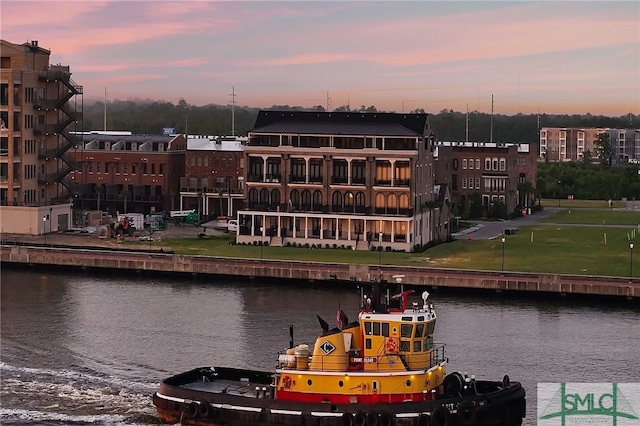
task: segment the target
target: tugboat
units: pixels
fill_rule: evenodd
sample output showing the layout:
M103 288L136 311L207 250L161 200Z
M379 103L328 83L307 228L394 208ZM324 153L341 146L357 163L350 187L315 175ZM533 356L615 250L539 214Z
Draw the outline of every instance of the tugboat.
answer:
M340 308L336 313L337 327L330 329L328 323L318 316L322 331L312 347L305 344L294 345L293 330L291 326L289 348L277 355L276 370L271 372L224 367L202 367L165 379L152 398L162 423L203 426L239 425L390 426L521 426L526 407L525 391L519 382L511 382L506 374L501 381L487 381L456 372L445 374L446 357L443 345L435 344L433 338L436 320L436 314L427 291L422 292L422 302L408 302L413 290L401 291L392 296L387 282L377 281L372 284L370 296L361 291L361 306L357 321L351 322ZM396 276L399 285L403 276Z

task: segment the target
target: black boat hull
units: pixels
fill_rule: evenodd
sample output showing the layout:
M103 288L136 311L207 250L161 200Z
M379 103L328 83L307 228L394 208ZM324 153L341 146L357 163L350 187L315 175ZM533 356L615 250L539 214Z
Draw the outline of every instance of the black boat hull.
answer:
M271 390L271 373L229 368L200 368L166 379L152 398L162 423L201 426L305 425L322 426L502 426L520 426L526 410L525 389L517 382L509 382L507 377L501 382L477 381L477 394L467 394L430 401L412 401L400 403L352 404L306 403L274 400ZM221 380L237 384L246 390L244 394L224 389L218 392L203 386Z

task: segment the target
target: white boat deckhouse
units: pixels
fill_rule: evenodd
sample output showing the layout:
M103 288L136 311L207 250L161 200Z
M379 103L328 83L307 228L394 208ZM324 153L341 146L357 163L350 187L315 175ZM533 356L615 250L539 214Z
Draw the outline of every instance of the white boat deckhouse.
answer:
M305 246L323 248L348 248L362 250L391 250L412 251L434 240L448 236L448 194L446 186L434 184L433 139L427 114L291 111L263 111L259 113L244 150L245 170L245 208L238 212L239 227L236 242L242 244L267 244L273 246Z

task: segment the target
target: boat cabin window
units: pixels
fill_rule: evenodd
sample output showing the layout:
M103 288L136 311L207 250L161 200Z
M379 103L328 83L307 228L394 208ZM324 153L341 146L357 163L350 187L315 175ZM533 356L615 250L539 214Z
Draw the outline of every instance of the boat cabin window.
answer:
M400 345L400 351L403 352L409 352L410 350L410 341L406 340L401 340Z
M365 334L368 335L382 336L389 337L389 322L365 322Z
M401 327L401 337L408 338L412 337L413 333L413 324L402 324Z
M372 342L370 338L366 338L365 341L365 349L371 349L372 347Z
M435 321L434 320L427 322L427 334L430 335L434 333L435 323Z
M424 333L425 325L424 323L420 323L416 325L415 331L414 338L422 338Z
M422 341L420 340L415 340L414 343L413 352L421 352L422 350Z
M426 340L424 342L424 349L425 351L429 350L433 348L433 336L428 336Z

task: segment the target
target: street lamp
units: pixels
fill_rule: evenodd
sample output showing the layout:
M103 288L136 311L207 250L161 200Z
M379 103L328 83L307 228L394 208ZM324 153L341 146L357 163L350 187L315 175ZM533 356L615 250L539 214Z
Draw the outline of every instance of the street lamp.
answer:
M42 220L43 222L43 226L42 231L44 239L44 243L46 246L46 223L47 219L46 216L43 216Z
M630 277L629 281L631 282L633 279L633 252L634 244L632 243L629 244L630 254Z
M559 179L558 184L558 207L560 207L560 201L561 197L560 190L561 182Z
M504 263L505 245L505 241L506 241L505 237L502 237L501 241L502 243L502 259L501 270L504 271Z
M260 255L261 261L263 258L263 228L262 226L259 228L260 232Z

